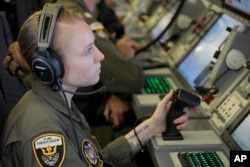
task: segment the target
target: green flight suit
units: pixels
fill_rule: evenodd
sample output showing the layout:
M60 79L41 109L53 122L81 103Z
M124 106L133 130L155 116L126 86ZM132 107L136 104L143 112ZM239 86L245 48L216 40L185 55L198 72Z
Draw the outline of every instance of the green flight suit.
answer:
M102 149L100 147L93 136L92 138L89 126L84 117L75 106L72 101L71 109L69 109L60 93L52 91L51 87L43 84L35 79L31 82L32 89L30 90L24 95L11 112L6 122L1 142L1 157L4 167L34 167L38 166L51 167L55 166L70 167L97 166L111 166L107 164L111 164L114 166L124 167L133 166L131 159L131 152L130 147L127 141L124 137L120 137Z

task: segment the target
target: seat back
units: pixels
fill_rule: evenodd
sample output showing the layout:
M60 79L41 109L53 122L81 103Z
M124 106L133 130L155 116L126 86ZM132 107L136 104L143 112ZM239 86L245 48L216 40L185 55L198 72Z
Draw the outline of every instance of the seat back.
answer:
M2 90L0 90L0 109L1 107L0 116L0 133L1 135L2 131L7 115L7 108L8 108L5 103L2 93Z
M38 10L42 10L41 9L42 0L17 0L16 3L16 9L17 17L19 28L20 28L24 21L34 12Z
M23 81L17 78L10 75L9 74L5 68L3 64L4 57L7 55L8 51L8 46L11 44L12 40L12 35L7 21L6 16L4 11L0 11L0 63L0 91L1 89L0 98L0 132L2 132L3 125L9 113L18 101L28 89L28 88L24 83Z

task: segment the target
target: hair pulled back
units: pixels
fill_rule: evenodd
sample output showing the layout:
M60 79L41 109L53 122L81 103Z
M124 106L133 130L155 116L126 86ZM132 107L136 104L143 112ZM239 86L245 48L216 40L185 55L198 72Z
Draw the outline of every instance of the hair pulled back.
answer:
M39 22L41 11L37 11L28 18L23 24L18 34L17 40L10 45L8 49L8 53L4 59L4 65L5 67L11 75L22 78L32 75L32 71L29 63L31 60L32 56L34 56L36 51L38 47L38 40ZM69 10L62 9L59 16L58 15L56 26L53 35L51 43L53 50L59 55L63 55L63 53L65 42L64 36L60 32L64 31L62 27L57 25L69 25L68 27L72 26L72 23L79 21L84 21L84 16L79 13L74 12Z

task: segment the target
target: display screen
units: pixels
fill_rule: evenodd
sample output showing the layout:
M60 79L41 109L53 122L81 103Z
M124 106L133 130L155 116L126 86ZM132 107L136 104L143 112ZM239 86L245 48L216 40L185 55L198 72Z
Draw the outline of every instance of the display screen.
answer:
M250 16L250 1L248 0L224 0L224 5L226 5L226 7L230 7L232 9L237 12L238 11L244 13L246 15Z
M181 3L181 1L177 1L170 9L159 21L155 26L151 29L150 34L151 39L156 39L160 34L170 23L177 11ZM159 42L165 42L169 37L168 33L166 32L161 38Z
M248 114L238 125L232 132L231 135L234 140L239 146L242 150L246 151L247 149L249 152L250 148L250 143L249 145L250 137L250 133L249 129L250 121L250 114Z
M187 55L178 66L177 69L180 74L181 74L191 87L195 90L196 85L197 86L201 86L205 81L208 77L211 71L210 69L212 61L216 61L214 57L214 54L224 43L229 34L230 33L226 30L228 26L229 27L233 28L236 24L240 26L240 31L244 31L245 27L243 24L229 16L225 14L224 14L220 16L220 17L211 27L205 35L197 44Z

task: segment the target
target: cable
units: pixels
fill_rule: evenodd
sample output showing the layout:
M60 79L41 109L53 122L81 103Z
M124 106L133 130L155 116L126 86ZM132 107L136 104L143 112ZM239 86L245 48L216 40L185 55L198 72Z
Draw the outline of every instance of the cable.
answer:
M227 68L224 72L215 79L212 85L216 85L214 84L224 75L231 69Z
M176 12L172 18L170 22L157 37L150 42L142 48L136 51L135 54L136 55L137 55L142 52L147 50L148 49L158 41L172 25L176 19L180 12L185 2L185 0L183 0L179 3L181 3Z
M207 88L202 86L195 86L196 91L201 95L206 95L207 93L212 94L217 94L219 90L217 87L215 87L216 82L231 69L228 68L216 78L212 84L214 87Z
M86 96L87 95L91 95L99 92L106 88L106 87L114 81L115 80L111 78L111 79L106 80L100 87L95 90L88 92L79 93L66 90L65 91L62 87L61 79L58 79L54 85L53 83L52 90L55 91L60 91L62 94L64 99L67 106L70 117L71 125L72 123L73 130L75 141L77 145L78 148L81 148L78 142L77 136L76 129L73 118L73 114L68 101L66 97L66 93L68 93L78 95L82 95ZM83 155L81 153L79 149L78 151L81 158L82 159L84 159Z
M84 158L81 153L79 149L80 148L81 148L78 142L76 130L76 128L74 124L73 118L73 114L68 101L66 97L66 93L63 91L61 91L62 94L66 104L70 117L70 121L72 125L73 128L74 138L77 145L77 149L82 160L84 159ZM62 86L61 81L57 81L57 84L58 88L62 89Z
M52 88L53 91L59 91L72 94L77 95L83 96L87 96L90 95L95 94L103 90L115 80L112 78L108 80L107 80L96 89L92 91L86 92L74 92L67 90L63 89L63 88L58 86L58 83L54 84Z

